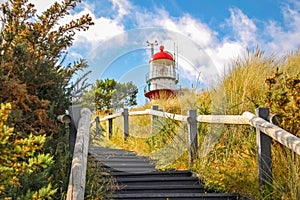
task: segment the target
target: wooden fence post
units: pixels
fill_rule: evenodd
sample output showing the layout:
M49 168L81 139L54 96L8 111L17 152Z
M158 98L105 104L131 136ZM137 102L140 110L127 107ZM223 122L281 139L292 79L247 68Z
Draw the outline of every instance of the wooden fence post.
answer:
M197 117L196 110L189 110L188 113L188 119L187 117L188 125L188 133L189 151L189 162L190 166L192 165L194 161L197 157L198 147L197 127Z
M271 148L271 144L272 140L270 136L267 135L262 132L257 128L256 129L257 144L258 156L258 169L259 187L262 189L266 189L270 190L272 186L272 165ZM269 109L267 108L257 108L256 111L256 115L261 118L265 120L268 120L269 114Z
M157 129L158 123L157 125L158 119L158 117L154 115L151 115L151 135L155 133ZM152 108L152 110L158 111L158 105L153 105Z
M157 111L159 107L157 106L159 105L153 105L152 108L152 110L156 110ZM151 115L152 119L151 117L152 121L158 118L157 116Z
M113 130L113 119L111 118L109 119L108 120L108 138L111 139ZM112 113L109 113L110 116Z
M95 130L96 134L100 134L101 131L100 124L99 116L98 115L95 119L96 126Z
M124 125L124 140L126 141L129 135L129 117L128 108L124 108L123 112L122 115L123 113Z
M70 106L68 110L71 117L71 121L69 125L70 129L69 136L69 148L71 155L73 155L75 143L76 141L77 131L79 120L81 117L81 113L80 115L81 110L81 106L79 105L72 105L74 106Z

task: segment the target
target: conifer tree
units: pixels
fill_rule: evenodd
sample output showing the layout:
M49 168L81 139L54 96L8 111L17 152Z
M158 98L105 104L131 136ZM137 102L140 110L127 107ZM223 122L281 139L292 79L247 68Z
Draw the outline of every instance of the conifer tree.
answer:
M91 17L87 14L78 19L75 19L66 24L59 24L59 20L63 18L70 13L81 0L66 0L61 3L55 3L40 15L37 15L33 4L25 0L12 0L4 2L1 7L2 17L0 21L2 25L0 37L0 81L2 86L0 89L0 102L11 102L13 109L13 118L17 129L27 133L32 132L37 134L52 133L56 126L54 121L49 118L49 112L52 107L52 111L61 112L66 109L70 99L70 92L68 84L75 72L86 67L87 63L83 60L71 63L65 65L61 62L66 54L67 48L71 46L74 39L75 31L86 31L93 23ZM58 113L53 112L53 116Z

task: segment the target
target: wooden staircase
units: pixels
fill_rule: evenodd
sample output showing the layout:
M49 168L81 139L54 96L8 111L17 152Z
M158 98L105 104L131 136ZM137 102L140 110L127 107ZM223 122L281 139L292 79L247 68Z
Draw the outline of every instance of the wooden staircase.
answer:
M134 153L120 149L115 149L100 147L90 147L89 153L93 158L102 163L105 168L109 171L111 176L114 177L117 183L117 188L112 195L111 199L142 199L149 200L153 199L157 200L161 199L168 200L178 199L182 200L186 199L190 200L194 199L225 200L248 199L237 194L217 193L210 193L206 192L203 186L198 179L191 171L183 170L185 171L162 171L155 169L155 164L146 157L138 156Z

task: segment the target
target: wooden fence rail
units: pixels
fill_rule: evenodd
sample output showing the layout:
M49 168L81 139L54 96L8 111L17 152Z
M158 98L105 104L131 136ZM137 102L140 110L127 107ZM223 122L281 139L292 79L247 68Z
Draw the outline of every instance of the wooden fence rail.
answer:
M157 106L152 109L147 109L143 111L136 111L128 112L127 107L121 112L101 118L100 121L104 121L108 120L109 136L111 136L113 119L117 117L123 116L124 120L124 139L126 140L129 135L129 121L128 116L132 116L149 115L157 117L169 118L174 120L186 122L188 123L189 152L189 160L191 165L196 158L198 150L197 137L197 122L202 123L223 124L250 125L256 128L257 138L258 162L258 166L259 184L262 189L272 185L272 169L271 146L271 140L273 139L292 150L297 154L300 155L300 138L297 137L274 124L273 121L277 115L271 115L268 108L260 108L256 109L256 115L249 112L245 112L241 115L196 115L196 110L190 110L187 115L181 115L159 111Z
M67 195L66 199L69 200L83 200L84 198L86 175L87 160L89 144L89 134L90 130L91 112L88 108L82 108L80 114L81 114L81 118L79 120L77 131L75 144L73 153L73 157L72 162L70 174Z
M243 116L247 121L250 125L258 129L278 142L282 144L292 150L297 154L300 155L300 138L299 138L285 130L261 118L249 112L245 112L244 111Z

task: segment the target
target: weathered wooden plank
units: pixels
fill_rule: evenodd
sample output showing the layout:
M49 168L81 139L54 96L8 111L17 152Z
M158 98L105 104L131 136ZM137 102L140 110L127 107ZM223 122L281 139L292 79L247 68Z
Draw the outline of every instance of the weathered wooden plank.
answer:
M154 116L161 117L169 118L179 121L187 121L187 116L175 114L161 111L154 110L148 109L146 110L150 113L149 114Z
M67 195L67 200L83 200L84 198L85 185L86 175L86 171L88 151L89 143L90 121L91 119L91 112L88 108L83 108L81 111L81 117L79 121L78 129L77 134L74 150L73 158L72 162L68 188Z
M244 117L240 115L198 115L197 120L198 122L207 123L227 124L248 124Z
M261 131L268 135L280 143L291 149L300 156L300 138L299 138L285 130L271 123L270 123L263 119L258 117L253 114L249 112L244 112L243 115L247 121L250 125L257 128Z
M145 115L149 115L149 113L148 108L147 110L141 111L132 111L128 113L130 116L134 116Z
M109 120L107 119L111 119L122 116L122 112L118 112L120 113L114 113L116 114L109 115L100 119L101 123L103 121Z

